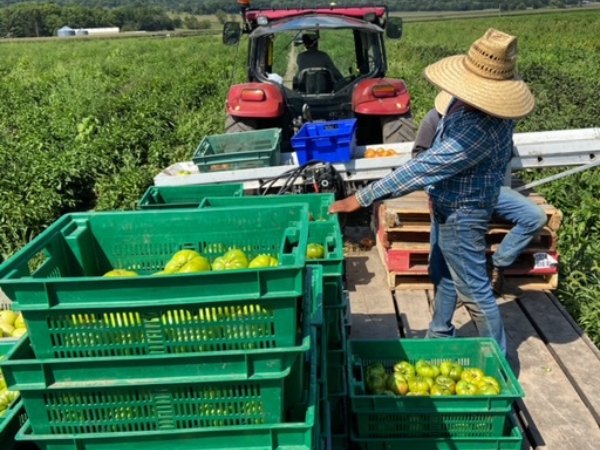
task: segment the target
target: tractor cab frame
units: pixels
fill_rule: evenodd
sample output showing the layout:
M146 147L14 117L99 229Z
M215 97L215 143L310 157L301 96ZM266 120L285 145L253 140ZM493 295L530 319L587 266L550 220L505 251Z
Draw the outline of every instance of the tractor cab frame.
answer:
M242 8L243 23L229 22L224 25L223 42L229 45L239 44L242 34L248 34L247 71L247 82L232 86L228 94L226 132L236 132L275 127L282 128L284 151L288 150L291 138L305 122L357 118L357 144L362 145L415 140L415 130L410 108L410 95L403 80L387 78L387 59L384 36L395 40L402 37L402 19L389 16L386 6L371 7L338 7L299 9L256 9ZM304 58L298 50L312 40L319 40L327 51L306 47ZM312 62L316 67L305 67L305 61Z

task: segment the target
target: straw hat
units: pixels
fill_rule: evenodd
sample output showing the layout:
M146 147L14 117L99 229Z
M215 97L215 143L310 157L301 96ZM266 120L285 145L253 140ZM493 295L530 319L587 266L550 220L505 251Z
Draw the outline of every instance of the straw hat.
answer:
M436 97L434 101L435 108L440 115L444 116L453 98L453 96L445 91L440 91Z
M508 119L517 119L527 116L534 110L535 102L533 95L526 84L515 72L515 68L517 57L517 38L494 29L489 29L482 38L478 39L471 47L467 55L458 55L445 58L425 68L425 77L433 84L455 97L472 106L493 116Z

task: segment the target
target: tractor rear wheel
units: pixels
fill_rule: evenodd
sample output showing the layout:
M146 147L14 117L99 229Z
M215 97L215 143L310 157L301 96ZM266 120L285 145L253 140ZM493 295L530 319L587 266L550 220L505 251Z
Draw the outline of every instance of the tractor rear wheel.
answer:
M253 131L258 129L258 123L256 119L235 117L227 114L225 125L225 133L235 133L242 132Z
M416 129L411 113L399 116L389 116L381 117L381 126L383 143L408 142L414 141L416 137Z

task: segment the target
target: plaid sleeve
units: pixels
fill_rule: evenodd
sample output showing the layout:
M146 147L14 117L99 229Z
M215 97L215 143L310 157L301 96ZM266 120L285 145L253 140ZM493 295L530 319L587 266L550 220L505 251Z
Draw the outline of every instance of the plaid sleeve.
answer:
M486 145L488 139L485 122L469 120L462 120L454 124L445 131L443 139L437 139L429 150L419 155L380 180L373 183L358 191L356 195L358 201L363 207L371 204L377 199L393 192L395 196L401 196L448 178L471 167L490 155L493 149Z

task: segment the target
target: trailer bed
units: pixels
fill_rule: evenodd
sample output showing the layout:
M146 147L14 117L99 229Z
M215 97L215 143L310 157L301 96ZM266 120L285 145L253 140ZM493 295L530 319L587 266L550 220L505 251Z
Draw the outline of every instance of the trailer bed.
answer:
M597 449L600 441L600 352L566 312L551 292L542 290L515 290L516 294L497 297L509 339L509 361L525 391L525 398L517 404L517 415L523 428L525 437L524 449L566 450ZM430 322L433 291L426 289L402 290L391 291L387 283L386 271L375 247L368 250L347 255L347 281L352 311L352 323L351 338L370 339L423 338ZM459 305L454 320L459 336L477 336L477 331L467 310Z

